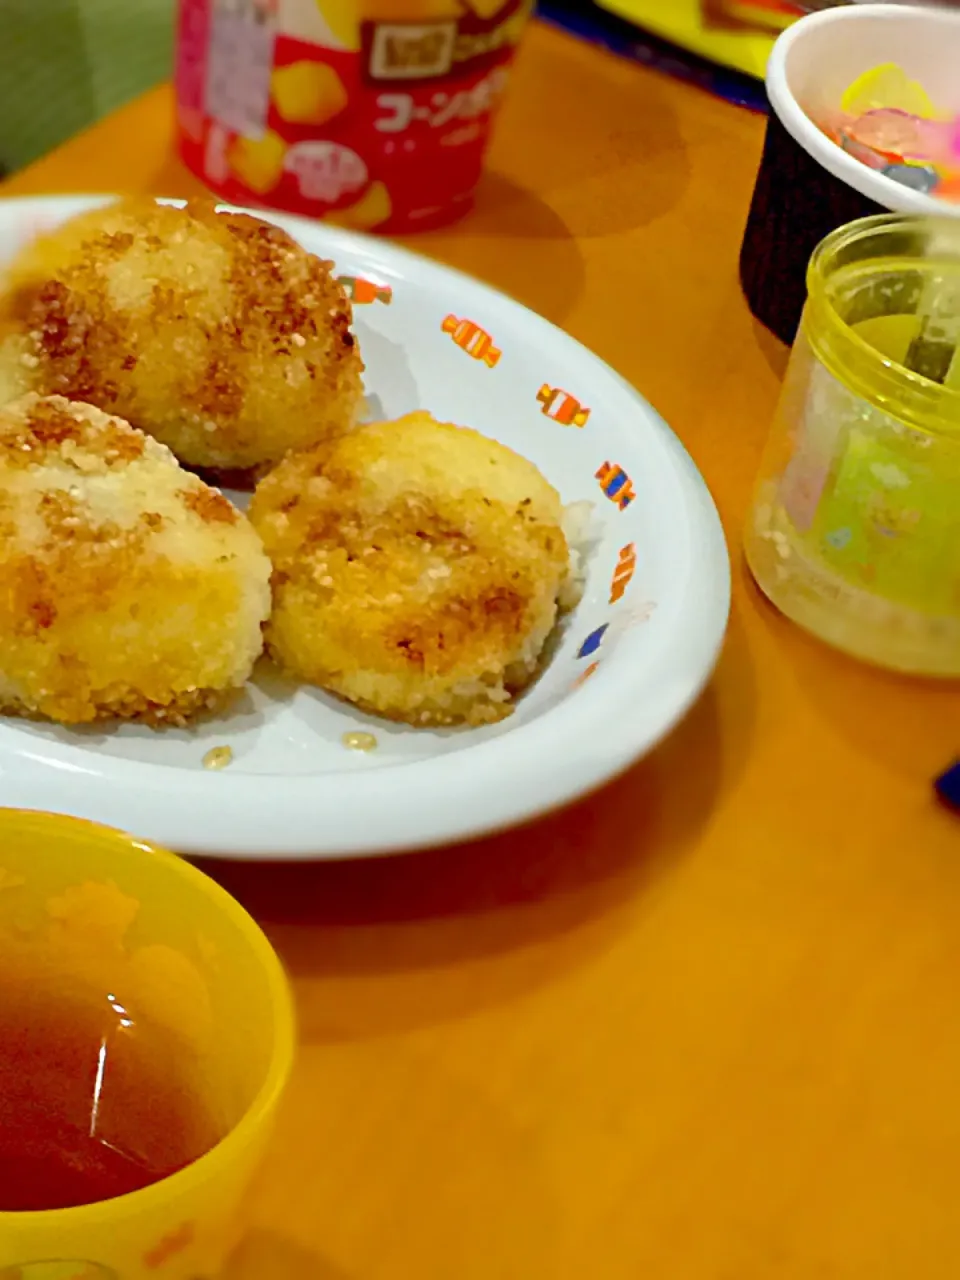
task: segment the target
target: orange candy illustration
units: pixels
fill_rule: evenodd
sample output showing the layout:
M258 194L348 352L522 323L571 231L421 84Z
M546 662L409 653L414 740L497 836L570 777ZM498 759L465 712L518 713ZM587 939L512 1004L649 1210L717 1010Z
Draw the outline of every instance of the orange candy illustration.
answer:
M635 544L631 542L621 549L617 565L613 575L609 600L611 604L618 602L623 596L635 572L637 564L637 558Z
M441 326L444 333L449 334L460 348L474 359L482 362L492 369L499 362L502 352L494 346L491 335L471 321L448 315Z
M376 282L359 277L339 276L338 281L354 305L366 305L378 302L388 305L392 303L393 291L391 286L377 284Z
M541 413L565 426L585 427L591 412L566 391L544 384L536 396L541 405Z

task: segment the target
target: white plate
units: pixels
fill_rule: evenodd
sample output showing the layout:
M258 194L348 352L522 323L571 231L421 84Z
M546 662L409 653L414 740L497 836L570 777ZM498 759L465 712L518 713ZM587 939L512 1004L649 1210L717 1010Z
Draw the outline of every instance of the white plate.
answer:
M561 641L548 667L508 720L480 729L435 732L398 727L363 716L317 690L292 685L265 667L234 712L183 732L126 725L75 730L12 719L0 720L0 803L75 814L122 828L182 852L264 859L357 856L448 842L512 824L577 797L623 770L665 735L700 693L716 661L729 609L730 573L724 538L711 497L685 450L651 407L607 365L549 323L481 283L393 246L293 217L268 215L311 250L334 261L339 275L377 282L391 291L391 300L355 306L372 414L391 417L419 407L497 438L535 462L568 502L586 499L594 505L587 589L583 601L564 623ZM0 261L39 228L54 224L103 198L53 198L0 201ZM481 325L502 355L493 368L471 357L442 328L450 315ZM544 412L551 402L543 387L563 390L590 410L585 427L565 426ZM636 496L624 506L607 496L597 474L607 463ZM633 545L638 564L621 598L610 601L621 551ZM342 735L359 727L375 732L380 747L370 755L348 750ZM234 762L221 773L203 769L202 757L214 745L230 745Z

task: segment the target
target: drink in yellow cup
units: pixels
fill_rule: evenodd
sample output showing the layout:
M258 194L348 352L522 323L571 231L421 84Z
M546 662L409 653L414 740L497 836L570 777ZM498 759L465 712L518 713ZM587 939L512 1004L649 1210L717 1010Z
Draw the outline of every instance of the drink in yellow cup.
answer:
M188 863L112 830L68 818L0 809L0 1280L213 1280L239 1237L238 1211L263 1153L293 1058L294 1028L290 993L280 963L258 926L224 891Z
M400 233L435 227L466 212L479 179L493 121L507 85L509 69L533 0L180 0L176 77L180 153L188 167L225 201L259 205L326 219L350 228Z

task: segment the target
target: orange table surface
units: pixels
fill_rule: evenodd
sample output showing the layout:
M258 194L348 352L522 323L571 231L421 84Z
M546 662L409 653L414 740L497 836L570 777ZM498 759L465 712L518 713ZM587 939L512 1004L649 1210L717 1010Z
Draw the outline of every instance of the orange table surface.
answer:
M267 927L293 975L302 1027L301 1055L236 1276L281 1280L911 1280L960 1274L960 821L934 803L930 781L960 750L960 691L860 667L805 636L762 601L740 559L741 526L787 353L751 319L737 284L737 253L762 140L763 120L539 25L524 48L475 213L458 226L409 242L425 253L481 276L559 323L632 381L670 421L702 470L723 514L734 566L734 602L728 640L713 682L686 722L662 748L603 793L533 826L470 845L382 862L291 867L208 865ZM4 194L114 189L184 196L199 189L172 156L170 90L154 91L4 184Z

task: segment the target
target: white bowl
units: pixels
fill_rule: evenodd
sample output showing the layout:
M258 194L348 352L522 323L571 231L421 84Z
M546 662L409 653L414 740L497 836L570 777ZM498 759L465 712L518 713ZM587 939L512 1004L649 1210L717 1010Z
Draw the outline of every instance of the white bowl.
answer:
M960 112L960 12L936 8L873 3L826 10L802 18L776 40L768 65L766 84L772 108L793 139L835 177L889 211L927 213L960 217L960 205L911 189L860 162L827 137L815 121L835 118L844 92L861 74L883 63L896 62L910 78L920 81L938 108Z
M533 460L569 503L586 499L593 507L585 596L565 625L547 669L506 721L479 729L432 732L378 722L312 688L295 686L264 667L234 711L180 732L127 724L72 731L59 726L0 718L0 805L47 809L102 821L181 851L254 858L357 856L448 842L520 821L596 787L649 750L682 716L710 676L723 637L729 605L729 565L721 527L707 489L679 441L642 397L599 359L552 325L484 285L392 245L293 217L266 215L335 266L339 275L369 279L393 291L390 302L355 307L355 327L364 357L371 415L390 417L421 407L494 436ZM98 201L80 197L0 201L0 262L39 226L54 224ZM450 314L488 330L502 354L493 369L469 356L443 328ZM542 388L560 388L590 410L585 426L564 426L551 415L557 400ZM629 503L610 499L597 475L607 464L627 474L635 496ZM381 745L368 756L345 748L343 735L358 728L373 731ZM234 762L217 774L201 767L205 751L222 744L233 748ZM623 593L612 590L622 550L633 545L637 565Z

